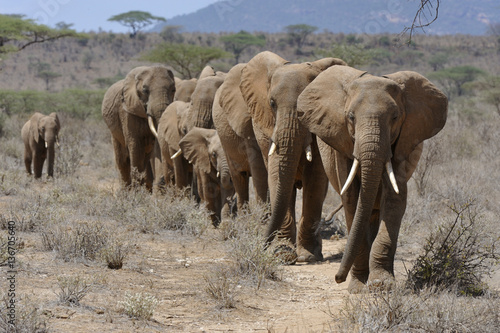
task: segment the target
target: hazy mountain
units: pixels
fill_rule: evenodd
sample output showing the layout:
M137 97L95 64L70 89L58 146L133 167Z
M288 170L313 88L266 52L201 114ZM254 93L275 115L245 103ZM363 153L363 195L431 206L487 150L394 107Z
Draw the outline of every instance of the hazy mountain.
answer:
M320 32L325 29L333 32L356 33L398 33L411 24L420 3L418 0L231 0L217 2L193 13L174 17L155 27L154 31L160 31L164 25L182 25L185 31L214 32L237 32L241 30L251 31L280 32L287 25L304 23L318 27ZM426 29L426 33L435 34L454 34L458 33L477 35L486 33L488 23L500 22L500 4L498 0L441 0L438 20Z

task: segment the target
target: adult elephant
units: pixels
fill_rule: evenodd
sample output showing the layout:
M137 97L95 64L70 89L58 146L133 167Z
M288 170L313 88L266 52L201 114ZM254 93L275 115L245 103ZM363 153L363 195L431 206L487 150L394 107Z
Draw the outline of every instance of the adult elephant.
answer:
M279 237L288 239L296 245L297 261L314 261L323 259L321 238L317 230L321 217L321 210L328 186L328 181L319 154L315 138L298 122L296 106L299 94L315 77L328 67L338 64L345 65L344 61L334 58L326 58L312 62L292 64L274 53L265 51L252 58L242 70L240 85L240 89L250 112L257 141L267 164L271 206L271 216L267 232L268 242L272 241L277 233ZM303 208L297 233L295 218L295 206L296 192L297 188L303 188Z
M419 160L424 140L431 138L444 127L447 116L447 97L423 76L415 72L405 71L378 77L350 67L334 66L323 72L303 91L298 100L298 114L301 124L335 150L332 158L326 148L321 150L331 157L323 158L330 182L341 195L349 234L346 247L339 270L335 277L338 283L345 281L350 269L352 277L349 287L350 292L360 292L367 283L379 287L390 286L394 278L393 266L400 224L407 204L407 183Z
M165 109L173 100L175 92L175 86L173 73L165 67L159 66L141 66L131 70L124 79L117 82L110 87L105 94L102 105L102 115L112 135L115 158L123 183L128 187L134 181L146 185L147 189L152 189L153 173L150 161L153 151L157 134L155 127Z
M175 79L176 91L174 97L174 101L181 101L188 102L188 104L191 100L191 96L196 86L197 80L196 78L182 80L176 77Z
M189 107L189 103L181 101L175 101L168 106L160 119L158 127L158 141L161 153L162 173L167 184L174 183L177 188L182 189L191 184L193 171L192 167L184 157L180 154L175 154L180 150L179 142L186 133L184 129Z
M207 208L211 213L212 222L216 227L223 217L229 216L230 212L230 200L234 194L234 188L231 180L226 157L216 130L194 127L183 137L179 143L184 157L193 165L193 169L198 181L198 193L202 201L206 203Z
M226 73L215 73L213 75L202 77L197 81L196 87L191 96L191 104L189 110L189 124L187 130L188 132L192 127L209 128L214 128L212 116L212 109L216 91L220 87L224 80Z
M252 119L247 106L239 88L239 84L241 79L241 71L247 64L238 64L229 71L223 83L217 91L214 102L212 111L213 121L226 155L231 176L237 196L237 209L241 210L245 204L249 202L249 177L251 177L254 187L257 200L263 203L267 201L268 184L267 181L267 172L263 157L255 136L252 124Z
M21 131L21 135L25 146L24 159L25 166L28 174L32 175L32 163L33 167L34 177L39 179L42 175L42 171L45 160L48 159L47 173L49 177L53 177L55 154L55 144L58 143L58 134L60 130L60 122L56 113L52 113L48 115L43 115L42 113L36 112L24 125Z

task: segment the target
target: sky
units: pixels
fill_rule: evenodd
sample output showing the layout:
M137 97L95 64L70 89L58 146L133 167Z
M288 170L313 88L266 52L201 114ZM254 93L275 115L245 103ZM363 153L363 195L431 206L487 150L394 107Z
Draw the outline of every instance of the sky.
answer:
M127 33L131 30L117 22L112 22L106 21L112 16L134 10L138 10L148 12L153 15L162 17L168 19L178 15L188 14L218 1L218 0L124 0L118 1L114 0L0 0L0 14L23 14L27 18L33 19L38 23L54 27L57 23L62 22L74 25L70 27L79 32L88 32L93 31L98 32L100 29L107 32L111 31L119 33ZM150 26L145 29L153 27Z

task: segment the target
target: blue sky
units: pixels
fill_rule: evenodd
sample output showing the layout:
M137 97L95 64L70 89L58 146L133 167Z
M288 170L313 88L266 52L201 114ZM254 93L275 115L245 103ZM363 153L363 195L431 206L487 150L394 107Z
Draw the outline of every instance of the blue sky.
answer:
M30 18L35 20L40 23L53 27L59 22L72 23L75 30L88 32L93 31L97 32L100 28L105 31L121 32L123 33L130 32L129 29L116 22L109 22L107 21L111 16L133 10L139 10L148 12L156 16L160 16L168 19L178 15L187 14L207 6L219 0L121 0L119 1L113 0L10 0L2 0L0 6L0 14L24 14L26 18Z

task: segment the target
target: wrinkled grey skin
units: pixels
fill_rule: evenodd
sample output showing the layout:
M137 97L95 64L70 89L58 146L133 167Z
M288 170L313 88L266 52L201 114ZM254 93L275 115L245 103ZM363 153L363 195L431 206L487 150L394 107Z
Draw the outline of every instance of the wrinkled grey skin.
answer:
M45 160L48 162L47 172L49 177L53 177L55 153L55 145L58 140L58 136L60 129L60 122L56 113L52 113L47 116L37 112L24 124L21 133L25 148L24 157L25 166L28 174L32 174L32 163L33 165L34 178L40 178L42 175L42 171Z
M125 78L112 85L105 94L102 105L102 112L103 118L111 132L116 164L120 172L122 182L126 186L132 185L132 181L145 185L148 189L152 190L153 180L153 171L150 159L154 156L153 152L156 139L148 124L148 118L152 119L155 127L157 125L162 114L166 108L173 100L175 92L174 74L167 68L160 66L141 66L131 70Z

